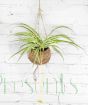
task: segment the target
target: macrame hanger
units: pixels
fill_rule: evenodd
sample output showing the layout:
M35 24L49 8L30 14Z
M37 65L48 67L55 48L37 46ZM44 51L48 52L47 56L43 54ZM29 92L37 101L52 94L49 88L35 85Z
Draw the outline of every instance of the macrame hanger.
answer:
M47 35L45 26L42 13L41 5L41 1L39 0L38 1L38 7L37 20L37 24L35 26L37 29L39 34L40 32L40 19L41 19L44 31L44 32L47 38ZM39 65L37 65L33 73L34 79L36 82L37 78L37 74L38 72L37 71L39 67Z
M47 37L47 34L44 22L42 11L43 12L42 8L41 10L41 0L38 0L38 7L37 20L37 27L39 34L40 32L40 19L41 19L44 31L44 32Z

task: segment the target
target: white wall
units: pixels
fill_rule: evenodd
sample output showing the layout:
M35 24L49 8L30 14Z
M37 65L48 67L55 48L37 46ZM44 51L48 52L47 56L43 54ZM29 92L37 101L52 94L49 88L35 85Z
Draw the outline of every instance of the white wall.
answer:
M43 68L46 71L43 73L46 73L46 77L50 77L49 78L52 82L54 77L58 79L58 74L62 73L64 77L64 80L66 92L67 93L61 94L60 99L61 105L88 105L88 53L88 1L86 0L41 0L41 3L43 11L44 20L46 27L47 32L53 28L54 27L60 25L66 25L72 28L75 32L76 33L70 36L80 45L80 46L84 48L85 51L80 50L82 49L77 49L71 46L63 45L60 46L63 48L64 56L64 62L56 53L52 54L52 57L48 65ZM32 73L34 69L34 68L28 59L26 55L25 54L22 60L17 63L17 60L18 56L10 60L8 60L11 55L16 51L18 50L18 44L16 43L11 42L11 40L15 38L10 35L13 31L15 29L13 24L22 22L27 23L35 27L36 21L36 17L38 2L38 0L0 0L0 84L0 105L35 105L36 95L34 94L31 95L29 91L30 87L29 89L23 82L23 88L22 85L21 79L24 83L25 79L29 78L29 82L30 82L34 83L32 77ZM49 95L45 94L45 98L47 102L52 103L49 105L57 105L58 101L57 100L57 96L55 95ZM70 80L75 84L78 90L78 94L75 94L75 88L73 88L70 84ZM13 85L16 81L16 91L14 94L14 85ZM7 86L5 83L5 79L8 84ZM51 88L53 88L53 85L51 85Z

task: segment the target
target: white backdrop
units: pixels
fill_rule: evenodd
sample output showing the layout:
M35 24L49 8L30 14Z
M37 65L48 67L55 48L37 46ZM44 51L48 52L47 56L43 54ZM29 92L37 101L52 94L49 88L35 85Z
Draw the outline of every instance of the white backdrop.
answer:
M60 105L58 104L65 105L88 105L88 0L41 0L41 6L43 10L43 15L46 28L46 29L48 33L53 27L60 25L66 25L70 27L74 30L75 34L71 35L70 35L80 46L84 48L85 51L80 50L82 49L77 49L71 46L63 45L61 45L61 46L63 50L64 58L64 62L57 54L53 52L52 57L50 61L47 65L43 67L44 71L45 80L43 81L46 83L47 77L49 80L49 90L48 90L50 94L44 93L44 98L45 103L42 104L45 105ZM32 73L34 69L34 68L30 62L27 58L27 55L24 55L22 59L17 63L17 60L18 56L14 57L10 61L9 58L12 54L18 50L18 44L10 41L15 38L10 34L13 32L14 25L11 24L13 24L23 22L23 23L27 23L32 26L35 27L36 21L36 17L38 5L38 0L0 0L0 105L37 105L36 102L37 95L34 89L35 85L32 77ZM64 93L61 93L59 98L61 102L58 102L58 93L57 91L57 95L55 90L56 84L55 80L60 81L61 79L61 77L64 83L65 84L59 85L58 83L58 91L59 91L62 85L65 89ZM27 85L27 81L28 79L28 83ZM46 84L45 84L45 88L46 88Z

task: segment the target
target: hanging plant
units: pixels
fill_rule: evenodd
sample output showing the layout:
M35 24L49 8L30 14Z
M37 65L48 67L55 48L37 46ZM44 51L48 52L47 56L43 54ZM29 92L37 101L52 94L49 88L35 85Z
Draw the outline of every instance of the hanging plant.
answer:
M66 43L76 47L81 47L75 43L71 38L64 34L60 34L54 35L53 32L60 28L66 28L70 30L72 30L68 27L64 26L59 26L53 29L47 36L48 37L42 38L41 36L35 29L28 25L23 23L19 24L18 26L27 30L24 32L18 32L14 34L17 36L19 36L19 39L15 41L23 42L23 45L19 47L21 48L18 52L13 55L14 56L18 54L20 54L19 60L26 52L28 55L28 59L34 64L35 64L39 65L48 63L51 57L51 48L55 51L63 58L63 54L62 54L58 45L61 43Z
M19 36L19 40L18 38L16 41L24 43L22 44L24 45L20 46L20 50L10 57L16 56L14 55L20 54L19 61L21 57L26 53L28 54L28 58L32 63L37 65L37 66L34 71L33 73L34 75L34 80L36 80L37 79L36 74L36 70L37 70L39 65L45 64L48 63L51 57L51 51L52 53L51 49L53 49L55 51L64 59L63 55L59 46L60 43L66 43L76 47L81 47L75 43L70 37L67 36L69 35L61 34L53 34L55 30L56 31L58 29L64 28L68 29L72 31L73 30L66 26L59 26L53 29L52 30L48 35L46 32L46 30L43 18L43 13L42 15L43 10L41 9L41 5L40 0L39 0L38 9L37 18L38 22L37 26L38 24L38 31L29 25L22 23L18 24L18 26L26 30L22 32L18 32L14 34L17 36ZM40 19L41 19L45 35L47 36L44 39L40 33Z

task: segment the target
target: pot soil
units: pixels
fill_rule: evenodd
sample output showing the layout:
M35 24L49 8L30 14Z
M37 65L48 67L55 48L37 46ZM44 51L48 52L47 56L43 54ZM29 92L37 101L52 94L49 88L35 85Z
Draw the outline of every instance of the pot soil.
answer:
M46 49L40 51L42 52L38 54L38 57L36 57L35 50L32 50L28 55L28 59L34 64L35 64L39 65L48 63L51 57L51 53L50 48L44 48Z

